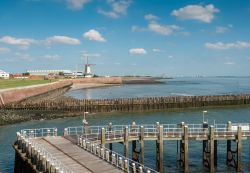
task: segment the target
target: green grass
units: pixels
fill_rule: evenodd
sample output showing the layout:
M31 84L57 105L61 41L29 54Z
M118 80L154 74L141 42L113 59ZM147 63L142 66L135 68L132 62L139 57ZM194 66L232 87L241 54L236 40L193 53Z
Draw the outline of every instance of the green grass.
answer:
M0 89L14 88L16 87L29 86L33 85L42 84L50 83L55 81L57 80L52 80L36 79L0 79Z

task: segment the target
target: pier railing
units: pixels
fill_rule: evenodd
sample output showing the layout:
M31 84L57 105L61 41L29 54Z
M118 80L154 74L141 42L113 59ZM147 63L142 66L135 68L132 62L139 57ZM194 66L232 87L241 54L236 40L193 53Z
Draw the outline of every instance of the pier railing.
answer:
M24 129L20 131L20 134L26 138L34 138L38 137L51 136L57 136L57 128L41 128L37 129Z
M181 139L184 133L183 127L187 125L188 131L188 137L193 138L196 140L202 140L209 137L209 126L204 126L204 124L147 124L139 125L133 124L135 125L115 125L109 126L111 125L103 126L87 126L69 127L64 129L65 135L73 135L82 136L86 139L97 142L100 142L101 140L102 133L105 132L105 140L112 142L123 140L124 136L124 129L127 128L128 130L128 135L132 140L137 139L141 136L141 130L143 127L143 135L145 140L156 139L159 133L159 127L162 126L163 128L163 139L167 140L171 140L171 138L176 139ZM250 137L250 123L232 123L229 130L228 124L213 124L215 138L224 138L228 137L232 138L237 136L237 130L240 125L242 132L242 137Z
M49 137L57 136L57 128L41 128L39 129L24 129L19 132L17 132L17 148L23 151L22 152L22 153L26 153L26 155L30 160L31 158L31 163L36 166L37 170L43 172L52 172L69 173L73 173L73 171L68 168L53 155L53 153L48 152L43 146L34 140L32 139L39 137L46 137L51 136Z
M109 149L104 147L103 145L95 143L92 141L85 139L84 136L78 136L78 145L84 149L99 157L117 167L122 170L126 172L137 173L158 173L157 171L145 166L122 155Z

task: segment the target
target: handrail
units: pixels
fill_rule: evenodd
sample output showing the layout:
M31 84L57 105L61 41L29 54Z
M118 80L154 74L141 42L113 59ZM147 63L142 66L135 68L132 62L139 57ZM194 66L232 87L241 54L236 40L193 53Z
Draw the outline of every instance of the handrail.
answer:
M24 129L20 131L20 134L24 136L26 138L34 138L38 137L51 136L57 136L57 128L40 128L38 129Z
M105 130L105 134L106 140L114 140L123 138L124 128L127 127L128 129L128 135L131 137L135 137L139 138L141 132L139 131L142 125L144 129L144 137L147 138L153 137L157 138L159 131L159 125L154 124L134 125L114 125L110 127L108 126L88 126L84 127L82 126L65 128L67 135L85 135L85 138L93 140L100 140L101 132L103 127ZM227 124L213 124L214 128L215 136L223 135L223 136L227 135L229 136L236 135L237 127L241 125L244 136L250 135L250 123L234 123L231 129L228 129ZM163 137L168 138L177 138L182 137L183 133L183 129L180 124L162 124L163 128ZM188 126L188 137L208 137L209 133L209 129L204 127L203 128L203 124L185 124L185 126Z
M78 145L84 149L97 156L108 162L122 170L129 173L132 172L134 173L139 172L154 173L158 173L157 171L145 166L122 155L107 148L106 148L100 144L97 144L92 141L90 141L82 136L78 136Z
M56 166L54 167L60 171L58 172L69 173L73 173L73 171L66 167L63 163L56 159L56 157L47 151L44 147L33 140L34 138L48 136L57 136L57 128L42 128L40 129L26 129L22 130L19 132L17 132L17 143L21 145L21 147L19 146L21 148L23 147L24 150L27 150L27 152L30 152L28 148L30 144L30 146L39 153L46 158L47 161L51 163L49 164Z

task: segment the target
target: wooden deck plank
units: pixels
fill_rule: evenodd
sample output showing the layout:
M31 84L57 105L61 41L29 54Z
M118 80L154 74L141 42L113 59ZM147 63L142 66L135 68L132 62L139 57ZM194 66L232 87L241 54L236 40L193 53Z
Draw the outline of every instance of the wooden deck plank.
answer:
M58 160L71 170L77 173L108 173L108 172L113 173L122 173L123 171L117 168L103 160L82 149L67 139L59 136L57 137L47 137L32 139L34 140L42 146L49 152Z

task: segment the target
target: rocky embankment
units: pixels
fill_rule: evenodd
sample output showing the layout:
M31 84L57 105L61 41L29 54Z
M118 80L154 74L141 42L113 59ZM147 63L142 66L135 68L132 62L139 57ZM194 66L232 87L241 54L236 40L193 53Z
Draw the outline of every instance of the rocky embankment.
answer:
M69 88L74 89L78 89L91 88L112 86L116 85L129 84L142 84L159 83L159 80L153 78L129 77L99 77L97 78L91 78L71 79L59 81L51 84L47 84L16 88L4 90L0 90L0 125L3 125L15 123L32 120L51 119L67 117L75 116L83 114L80 112L76 112L72 113L68 111L66 112L58 110L56 111L44 111L38 110L34 111L20 110L12 111L4 109L4 105L15 103L20 104L25 104L25 102L29 102L36 103L46 100L53 100L62 99L63 95Z

